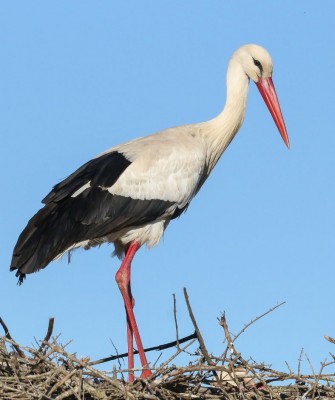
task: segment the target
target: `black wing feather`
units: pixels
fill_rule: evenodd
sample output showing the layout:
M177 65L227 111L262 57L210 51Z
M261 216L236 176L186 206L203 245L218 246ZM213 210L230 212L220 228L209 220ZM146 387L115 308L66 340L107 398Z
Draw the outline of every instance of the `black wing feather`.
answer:
M111 187L117 180L124 171L131 163L123 154L116 151L113 152L107 153L92 160L91 160L82 166L63 181L54 186L53 190L41 201L45 204L52 202L57 202L71 195L91 180L91 186L98 186Z
M87 163L53 188L52 192L44 199L45 206L33 216L20 236L14 250L10 270L16 270L21 282L26 274L35 272L45 267L56 257L75 244L83 241L99 239L123 229L133 227L152 222L173 208L174 203L162 200L140 200L112 194L105 188L112 186L130 163L121 153L113 152L102 156ZM76 197L70 196L84 185L91 180L91 185Z

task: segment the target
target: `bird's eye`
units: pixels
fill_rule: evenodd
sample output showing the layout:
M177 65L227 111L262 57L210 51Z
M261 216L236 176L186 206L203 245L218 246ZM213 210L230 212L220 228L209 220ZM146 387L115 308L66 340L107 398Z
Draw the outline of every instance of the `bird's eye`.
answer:
M262 74L263 71L263 67L259 60L253 58L254 63L259 69Z

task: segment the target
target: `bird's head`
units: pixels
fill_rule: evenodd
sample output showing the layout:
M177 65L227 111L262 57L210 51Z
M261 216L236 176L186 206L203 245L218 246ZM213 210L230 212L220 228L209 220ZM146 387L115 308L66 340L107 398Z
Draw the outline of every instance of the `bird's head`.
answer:
M273 69L273 65L272 60L270 55L265 48L254 44L249 44L243 46L236 50L233 56L241 65L243 69L247 76L257 84L261 78L268 78L272 76Z
M288 148L289 146L289 140L274 85L272 80L273 64L271 57L267 50L260 46L253 44L248 44L237 49L233 55L232 59L238 63L239 63L247 77L253 81L254 81L263 98L285 143Z

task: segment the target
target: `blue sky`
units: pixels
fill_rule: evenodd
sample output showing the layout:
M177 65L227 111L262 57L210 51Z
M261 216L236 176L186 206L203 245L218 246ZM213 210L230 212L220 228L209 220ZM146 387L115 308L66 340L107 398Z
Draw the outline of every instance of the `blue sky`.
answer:
M61 341L75 340L70 347L80 355L100 358L114 352L111 342L122 352L126 349L124 308L113 277L120 263L111 256L112 246L74 253L69 266L66 258L29 277L20 288L9 268L12 250L21 231L51 187L93 156L118 143L172 126L207 120L216 115L224 106L226 65L232 52L242 44L255 43L265 46L274 59L274 80L291 142L291 150L287 150L254 84L250 87L245 124L184 216L170 224L160 245L150 251L141 248L133 263L133 290L136 301L135 311L145 347L175 339L172 293L177 295L180 337L194 332L183 300L182 287L187 288L195 315L209 351L217 355L223 351L223 332L216 321L225 310L233 334L253 318L280 302L287 301L285 305L250 328L236 343L243 356L270 363L276 368L285 368L285 360L295 369L302 346L316 367L335 347L323 339L324 335L335 336L334 253L334 101L335 81L332 76L335 69L334 36L334 2L330 1L201 1L119 1L96 1L22 1L0 2L0 83L1 147L0 168L2 191L0 199L1 314L16 340L27 346L44 337L48 318L55 316L55 333L62 333ZM153 362L158 353L148 356ZM186 358L175 362L185 364Z

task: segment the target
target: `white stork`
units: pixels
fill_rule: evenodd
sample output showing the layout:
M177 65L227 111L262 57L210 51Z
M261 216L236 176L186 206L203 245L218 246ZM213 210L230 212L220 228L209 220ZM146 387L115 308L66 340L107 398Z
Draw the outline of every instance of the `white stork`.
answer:
M88 248L107 242L114 243L115 254L124 260L115 276L125 304L127 320L128 361L129 370L134 368L133 347L133 336L136 342L143 370L141 377L148 378L151 374L138 330L133 310L134 300L131 293L130 278L131 263L136 252L145 243L149 248L157 244L169 222L184 212L205 181L242 124L245 112L249 79L255 82L270 112L285 143L289 148L289 140L272 79L273 64L269 53L259 45L249 44L236 50L229 62L227 74L227 93L225 107L219 115L209 121L172 128L113 147L89 161L55 186L43 200L44 206L31 219L21 234L14 249L10 270L17 270L16 274L21 284L26 275L43 269L53 260L78 247ZM129 380L135 377L130 373Z

